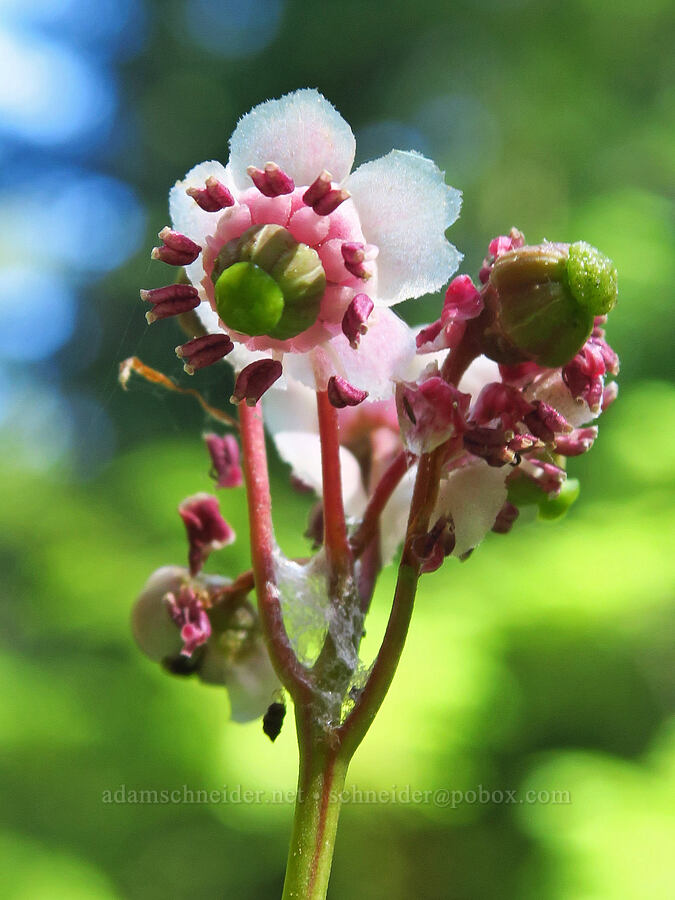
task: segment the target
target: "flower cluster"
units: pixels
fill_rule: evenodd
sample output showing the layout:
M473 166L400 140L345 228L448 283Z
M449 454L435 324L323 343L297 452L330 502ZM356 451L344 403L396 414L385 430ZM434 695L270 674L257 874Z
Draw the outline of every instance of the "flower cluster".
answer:
M349 669L379 571L403 544L403 563L418 576L438 569L448 555L465 559L490 531L506 535L524 507L538 507L541 518L559 517L576 497L579 485L567 476L567 459L589 451L598 433L594 421L617 395L618 358L605 339L604 324L616 300L616 272L611 261L585 242L528 244L518 229L492 239L476 281L459 274L447 285L439 319L414 332L388 307L446 286L461 258L444 234L459 212L460 197L432 162L417 154L394 151L351 172L356 143L348 125L320 93L306 89L260 105L241 119L231 139L229 163L206 162L194 167L170 192L171 227L164 228L152 257L181 270L175 284L140 292L151 322L178 315L192 338L175 349L189 375L225 359L236 369L233 396L250 448L242 463L251 500L254 570L231 582L202 574L207 557L235 539L213 496L197 493L178 507L187 531L189 570L166 566L151 577L134 610L134 631L142 650L172 670L228 686L236 718L263 714L279 687L266 652L273 649L276 671L301 666L289 683L313 684L289 643L278 601L279 552L273 542L262 429L255 433L247 406L255 406L282 459L291 466L294 486L318 495L306 533L325 564L325 591L337 611L324 620L334 648L344 644L350 651L340 664ZM210 433L205 439L217 488L236 488L244 481L237 437ZM344 681L323 691L340 705L351 689L348 670ZM258 617L247 598L254 587L263 599Z

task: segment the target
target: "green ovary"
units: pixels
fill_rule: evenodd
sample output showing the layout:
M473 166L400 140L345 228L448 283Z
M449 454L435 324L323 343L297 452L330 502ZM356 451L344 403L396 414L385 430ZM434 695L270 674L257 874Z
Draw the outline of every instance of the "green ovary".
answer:
M607 314L615 305L617 297L617 271L612 261L586 242L578 242L570 246L567 268L570 289L578 303L594 316Z
M273 278L259 266L249 262L238 262L223 270L215 284L215 296L218 315L229 328L251 336L269 334L279 322L284 310L284 298L281 289Z
M317 253L309 246L296 242L287 230L277 224L251 227L242 236L223 247L216 261L212 275L218 314L227 327L251 336L265 335L278 340L286 340L295 336L313 325L317 318L326 284L325 274Z

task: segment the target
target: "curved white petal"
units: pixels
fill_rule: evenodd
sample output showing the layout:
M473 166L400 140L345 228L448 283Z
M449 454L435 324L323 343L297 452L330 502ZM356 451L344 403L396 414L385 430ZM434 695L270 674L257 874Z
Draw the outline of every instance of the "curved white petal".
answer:
M383 511L380 521L380 551L383 565L388 565L392 560L405 535L417 470L417 466L413 466L404 476L392 494Z
M171 221L174 229L190 238L203 248L206 242L206 236L214 233L219 214L203 211L194 200L185 192L189 187L203 188L208 177L213 176L228 187L232 186L228 171L220 162L211 160L201 163L193 167L182 180L177 181L169 192L169 209ZM195 262L185 268L193 283L197 284L203 276L203 267L200 255Z
M319 435L314 433L295 431L280 431L273 435L274 442L282 459L291 466L294 475L314 490L318 496L322 496L321 445ZM350 517L361 516L366 504L366 497L362 482L360 467L352 453L344 447L340 447L340 460L341 464L343 501L346 514Z
M580 399L575 399L565 384L559 371L555 370L545 377L534 382L525 392L525 398L530 401L540 400L549 404L562 414L569 424L574 427L578 427L588 423L597 417L600 413L600 409L594 412L589 407L587 403Z
M458 389L463 392L471 395L474 401L478 396L483 388L488 384L501 381L501 377L498 364L487 357L482 355L476 358L467 369L459 382Z
M253 720L263 715L280 688L278 679L273 669L264 645L261 641L238 661L233 661L217 647L209 643L199 673L200 680L208 684L224 684L228 692L232 720L241 723Z
M497 515L506 500L507 492L504 481L510 471L509 467L490 467L483 459L454 471L442 482L433 519L442 515L451 514L454 523L456 544L452 555L461 556L481 542L493 525Z
M393 150L382 158L363 164L349 179L347 185L357 209L366 241L378 247L378 301L391 305L409 298L436 291L444 285L458 266L463 256L445 238L445 230L458 218L462 193L444 183L444 175L433 162L416 153Z
M319 433L316 395L315 391L291 378L286 378L286 389L277 388L278 381L263 397L263 411L265 427L272 436L281 431L295 431L315 434Z
M349 125L328 101L315 89L303 89L285 95L279 99L263 102L241 118L230 140L230 165L235 185L242 190L251 184L246 169L252 165L261 168L269 161L274 162L293 178L298 186L311 184L323 169L328 170L335 181L342 182L350 172L355 152L355 140Z
M324 348L329 364L334 368L334 373L343 377L349 382L360 389L368 391L370 401L387 399L393 395L393 379L406 378L416 353L414 334L411 328L391 310L383 307L374 309L368 321L368 332L361 337L358 349L352 349L346 337L341 334L332 339Z

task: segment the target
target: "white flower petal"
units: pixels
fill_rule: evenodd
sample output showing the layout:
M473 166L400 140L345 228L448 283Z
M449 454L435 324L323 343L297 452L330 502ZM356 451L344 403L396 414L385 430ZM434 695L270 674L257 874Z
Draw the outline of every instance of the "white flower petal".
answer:
M525 392L525 398L530 401L540 400L552 406L574 427L579 427L590 422L600 414L600 408L594 413L585 401L575 399L565 384L559 371L555 370L542 379L535 381Z
M316 392L292 378L288 378L286 382L286 389L278 389L278 381L263 397L263 410L265 427L272 436L281 431L294 431L318 434L319 429L318 422Z
M444 231L458 218L461 202L461 193L445 184L444 175L433 162L418 154L394 150L384 157L364 164L349 178L347 185L359 214L364 235L367 241L378 246L378 301L391 305L406 299L437 291L446 283L458 266L463 256L445 239Z
M416 352L414 333L406 323L388 308L375 308L368 321L368 332L361 337L358 349L353 350L345 336L341 334L335 337L323 348L330 364L334 367L334 373L341 376L358 388L369 392L369 401L387 399L393 395L393 379L406 377Z
M404 539L409 515L415 480L417 472L417 466L413 466L403 477L392 494L383 511L380 521L380 548L382 564L387 565L391 562L396 552Z
M272 436L282 459L291 466L295 476L314 490L318 496L322 495L321 446L319 435L314 433L295 431L281 431ZM350 517L360 516L365 508L366 497L362 482L360 467L352 453L342 446L340 452L343 502L346 514Z
M273 669L264 645L261 640L252 650L239 661L233 662L227 655L211 644L207 644L207 651L199 671L200 680L209 684L224 684L230 698L231 720L241 723L251 721L262 716L273 701L276 693L281 688L278 679Z
M229 173L219 161L207 161L194 166L182 180L177 181L169 192L169 210L172 224L174 229L190 238L203 248L206 243L206 236L214 233L218 219L218 213L205 212L185 191L190 187L203 188L208 177L213 176L228 187L232 187ZM198 284L204 274L201 254L195 262L185 268L193 284Z
M501 382L501 377L498 364L485 356L479 356L470 365L467 369L459 382L458 389L463 392L471 395L474 401L478 396L483 388L488 384L496 382Z
M251 165L261 168L269 161L274 162L293 178L298 186L311 184L323 169L328 170L336 182L342 182L350 172L355 152L355 140L349 125L328 101L315 89L302 89L286 95L279 99L267 101L257 106L241 118L230 140L230 165L235 185L241 189L249 187L251 182L246 170Z
M450 514L454 523L456 544L452 555L460 556L480 543L493 526L497 515L506 500L507 494L504 480L511 470L508 466L498 468L489 466L483 459L454 471L442 482L432 524L439 516Z

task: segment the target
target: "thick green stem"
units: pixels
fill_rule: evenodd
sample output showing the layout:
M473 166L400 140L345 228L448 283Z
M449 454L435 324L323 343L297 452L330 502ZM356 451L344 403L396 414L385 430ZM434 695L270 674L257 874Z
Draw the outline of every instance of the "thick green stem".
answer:
M312 713L301 709L297 712L300 767L294 819L282 900L324 900L328 887L344 784L349 761L339 749L330 745L312 722Z

